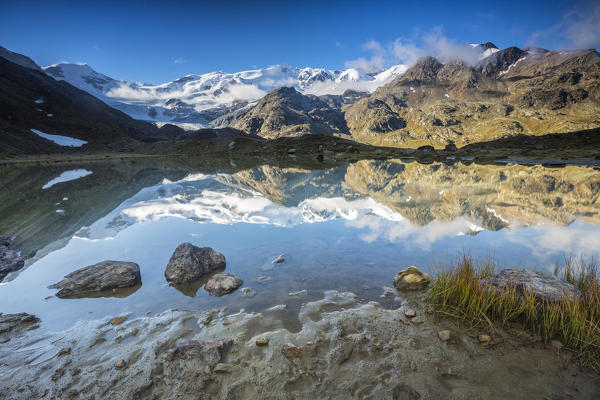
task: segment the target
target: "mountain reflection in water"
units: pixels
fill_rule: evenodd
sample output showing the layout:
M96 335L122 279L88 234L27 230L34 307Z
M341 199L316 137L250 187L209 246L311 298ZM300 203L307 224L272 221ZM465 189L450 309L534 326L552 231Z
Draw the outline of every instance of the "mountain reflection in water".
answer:
M431 270L439 263L452 262L465 251L480 257L492 256L504 266L549 269L567 255L598 256L600 239L600 171L584 167L545 168L540 166L455 164L365 160L321 171L263 166L231 173L202 172L170 167L163 169L128 163L96 164L64 167L11 169L2 171L0 182L4 202L0 209L0 234L15 234L23 251L32 256L24 269L8 276L0 288L3 312L25 311L39 315L47 324L59 327L72 325L75 320L127 313L140 314L174 308L203 309L228 306L232 310L261 311L276 304L287 304L281 318L294 315L301 303L322 297L324 290L332 289L355 292L363 300L377 300L385 306L394 307L394 299L380 297L398 270L412 264ZM227 258L226 272L237 274L251 290L213 299L197 285L182 292L166 284L163 273L172 251L184 240L222 252ZM74 270L107 259L135 261L142 269L142 287L125 298L87 298L61 301L46 287ZM76 180L59 182L46 189L40 189L48 180L76 167L93 172ZM287 262L273 267L270 261L283 252ZM302 296L288 296L305 288L308 292ZM258 276L270 276L269 280L259 281Z

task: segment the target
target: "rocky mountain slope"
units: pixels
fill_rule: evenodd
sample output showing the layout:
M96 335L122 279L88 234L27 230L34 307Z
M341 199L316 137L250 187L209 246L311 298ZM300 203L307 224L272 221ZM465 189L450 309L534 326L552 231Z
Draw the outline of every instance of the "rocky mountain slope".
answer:
M224 120L223 123L251 134L255 134L265 138L273 139L283 136L299 136L307 134L323 134L327 135L348 133L348 129L341 111L331 107L317 96L302 94L292 87L284 87L271 91L254 106L238 114L230 121Z
M38 69L31 66L27 59L17 58L25 67L0 56L0 153L42 153L72 151L77 145L86 150L99 150L118 149L137 140L149 141L174 138L184 132L173 126L160 129L153 124L136 120L121 112L110 107L95 97L63 81L57 81Z
M551 51L534 48L524 49L511 47L492 54L472 66L458 60L444 63L432 57L422 58L405 73L345 110L345 118L352 136L362 142L405 147L431 144L442 147L449 142L459 145L522 134L536 135L551 132L565 132L600 127L600 55L595 50Z
M62 63L44 67L45 72L58 80L64 80L135 118L149 121L178 123L188 127L208 126L211 121L223 115L236 110L260 99L269 91L281 87L290 86L305 94L329 94L338 95L349 89L353 89L371 92L378 87L389 82L407 69L404 65L395 65L375 75L369 75L352 68L344 70L329 70L321 68L298 68L283 64L261 69L229 73L219 71L198 75L187 75L170 82L157 85L117 80L95 71L87 64Z

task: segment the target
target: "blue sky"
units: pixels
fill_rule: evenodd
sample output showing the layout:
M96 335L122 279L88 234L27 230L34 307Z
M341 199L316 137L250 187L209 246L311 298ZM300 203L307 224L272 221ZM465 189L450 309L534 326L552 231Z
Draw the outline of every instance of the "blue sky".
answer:
M187 1L105 2L22 1L0 0L0 45L29 56L42 66L64 61L86 62L98 71L115 78L155 83L165 82L189 73L202 73L218 70L232 72L280 63L337 69L353 66L367 70L409 61L423 52L450 51L459 43L492 41L499 47L536 45L547 48L600 47L600 7L597 1L487 1L467 2L447 1L393 2L287 1L240 2L230 1L193 2Z

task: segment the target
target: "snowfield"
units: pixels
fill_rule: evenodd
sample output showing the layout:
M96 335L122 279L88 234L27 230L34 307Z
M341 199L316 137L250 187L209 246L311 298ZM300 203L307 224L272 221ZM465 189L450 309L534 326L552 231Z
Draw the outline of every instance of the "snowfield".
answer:
M35 129L31 129L32 132L43 138L51 141L61 146L76 147L80 147L88 143L87 141L69 137L65 136L48 134Z
M266 68L230 73L220 71L197 75L189 75L158 85L116 80L93 70L89 65L61 63L42 68L50 75L59 80L63 80L99 98L108 104L135 118L165 123L190 124L197 126L208 126L211 120L227 112L230 107L236 108L260 99L271 90L285 86L291 86L306 94L322 95L327 94L341 94L347 89L371 92L395 78L406 71L407 65L395 65L373 76L352 68L344 70L329 70L321 68L299 68L284 64L275 65Z

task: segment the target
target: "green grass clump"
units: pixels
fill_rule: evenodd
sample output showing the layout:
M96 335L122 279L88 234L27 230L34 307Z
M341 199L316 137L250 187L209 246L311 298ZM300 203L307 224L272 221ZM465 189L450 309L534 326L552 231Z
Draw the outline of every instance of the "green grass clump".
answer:
M584 364L600 372L600 266L593 261L586 263L582 260L576 262L572 259L565 260L564 266L557 265L555 275L577 287L582 293L581 299L570 299L560 302L553 302L536 298L532 292L509 286L501 291L489 284L498 266L489 259L475 266L471 255L464 255L453 268L441 268L434 275L428 297L428 301L439 314L454 318L461 322L470 323L472 327L488 327L492 329L499 325L504 328L519 327L530 331L541 338L543 342L559 339L567 349L574 351Z

